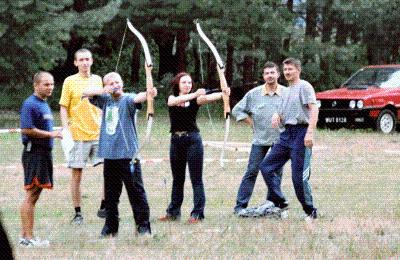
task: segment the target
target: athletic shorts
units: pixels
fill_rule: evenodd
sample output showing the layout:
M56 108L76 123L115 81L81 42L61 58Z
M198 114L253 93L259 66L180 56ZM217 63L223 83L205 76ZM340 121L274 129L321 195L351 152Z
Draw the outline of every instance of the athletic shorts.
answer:
M90 162L93 166L97 166L103 162L103 159L97 157L98 149L98 141L75 141L73 147L70 152L69 156L68 167L76 169L85 168L87 163Z
M27 191L35 186L42 188L51 189L53 188L53 171L52 154L51 150L35 146L30 147L28 152L25 145L22 155L22 162L24 170L24 187Z

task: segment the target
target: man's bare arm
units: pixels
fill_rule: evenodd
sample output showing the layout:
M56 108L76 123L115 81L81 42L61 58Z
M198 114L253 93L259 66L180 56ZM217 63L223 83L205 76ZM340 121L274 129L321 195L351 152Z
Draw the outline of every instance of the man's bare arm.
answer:
M304 142L305 146L310 147L312 147L314 142L314 131L316 128L317 123L318 119L318 115L319 111L317 106L315 105L317 104L310 104L312 103L308 104L308 107L310 115L309 124L306 135L305 134Z

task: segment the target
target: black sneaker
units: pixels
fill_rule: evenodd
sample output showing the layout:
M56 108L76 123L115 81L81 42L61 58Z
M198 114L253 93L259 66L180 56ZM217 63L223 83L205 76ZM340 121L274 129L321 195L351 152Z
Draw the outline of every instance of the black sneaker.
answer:
M150 238L151 234L151 230L149 226L139 226L137 230L138 235L141 236L149 236Z
M290 204L286 201L280 203L276 206L282 209L283 210L284 209L288 209L289 205Z
M100 208L97 213L97 215L99 218L103 218L103 219L107 217L107 212L105 208Z
M318 213L316 208L313 208L315 209L311 212L312 213L308 215L303 219L307 222L313 221L314 220L318 218Z
M100 238L104 238L115 237L118 235L118 231L112 231L109 227L108 225L104 225L100 235Z
M83 223L83 217L81 213L76 213L76 214L72 220L71 219L71 224L78 225L82 225Z

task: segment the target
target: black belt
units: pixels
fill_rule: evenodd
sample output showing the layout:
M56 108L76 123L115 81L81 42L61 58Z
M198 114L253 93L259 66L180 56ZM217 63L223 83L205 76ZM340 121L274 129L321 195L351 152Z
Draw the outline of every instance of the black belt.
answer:
M296 125L291 124L287 124L283 126L286 128L295 127L302 127L306 128L310 125L308 124L294 124Z
M30 142L22 144L24 145L24 151L28 152L35 151L44 151L51 152L52 150L52 148L46 147L41 145L30 143L32 142Z
M174 134L172 135L177 135L178 137L187 136L192 132L184 131L176 131L172 133Z

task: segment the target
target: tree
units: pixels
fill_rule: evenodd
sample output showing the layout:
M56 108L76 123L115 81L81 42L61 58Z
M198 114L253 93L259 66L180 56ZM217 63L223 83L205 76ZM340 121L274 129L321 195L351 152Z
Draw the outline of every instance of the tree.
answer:
M1 20L0 24L1 32L0 44L7 55L2 55L0 59L0 83L9 82L24 82L27 78L31 78L32 74L39 70L51 70L58 65L65 61L66 53L65 44L75 37L79 37L82 35L91 35L93 39L99 35L103 24L112 19L118 10L119 1L111 1L106 5L92 9L79 13L73 9L79 7L79 1L64 0L60 1L43 0L43 1L14 0L0 3L0 14Z
M167 0L165 1L126 1L122 12L120 13L121 17L129 17L134 24L149 38L153 39L158 46L159 60L158 79L162 79L165 74L170 73L174 74L180 71L186 70L187 60L187 49L189 46L190 36L190 32L194 30L194 26L193 22L196 18L204 16L213 16L213 10L209 6L208 1L189 1Z
M394 1L384 0L378 2L365 0L360 2L357 23L360 26L362 34L362 42L366 45L368 61L371 64L393 63L399 61L398 59L400 42L400 26L398 22L400 18L400 3L398 0Z

